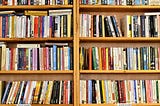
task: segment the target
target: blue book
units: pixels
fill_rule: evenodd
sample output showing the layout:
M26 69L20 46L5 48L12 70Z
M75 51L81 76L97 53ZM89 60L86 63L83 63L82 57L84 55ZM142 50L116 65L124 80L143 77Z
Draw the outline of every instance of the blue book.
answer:
M134 0L135 5L140 5L140 0Z
M53 45L53 70L57 70L57 46L55 45Z
M5 34L6 30L6 17L8 16L3 15L2 18L2 38L5 38L6 32Z
M134 103L137 103L137 93L136 86L137 84L135 83L137 83L135 79L134 82Z
M105 88L106 92L105 90L106 94L106 103L109 103L109 98L108 94L109 96L108 87L108 80L104 80Z
M88 104L91 104L92 102L92 80L88 80Z
M13 84L9 81L6 86L6 87L2 100L2 104L5 104L8 96L9 94L10 89L12 85Z
M115 5L115 0L109 0L109 5Z

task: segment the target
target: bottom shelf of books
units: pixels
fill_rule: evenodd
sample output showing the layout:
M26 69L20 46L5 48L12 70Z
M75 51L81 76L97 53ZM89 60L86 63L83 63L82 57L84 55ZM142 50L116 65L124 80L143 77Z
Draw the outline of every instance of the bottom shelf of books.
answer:
M26 106L28 106L31 104L33 105L31 106L38 105L36 106L43 104L60 104L59 106L65 105L72 106L73 106L73 81L71 80L55 80L53 81L1 81L0 84L0 95L1 103L0 105L4 105L5 106L9 104L26 104Z
M92 106L96 105L103 106L107 104L109 104L106 106L159 106L160 100L160 91L159 93L160 87L160 80L80 80L80 102L81 106L85 105L89 106L92 105Z

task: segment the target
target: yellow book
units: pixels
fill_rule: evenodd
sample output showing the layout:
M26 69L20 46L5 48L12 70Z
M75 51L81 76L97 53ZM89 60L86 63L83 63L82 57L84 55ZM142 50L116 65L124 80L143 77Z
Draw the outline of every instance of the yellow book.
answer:
M64 0L64 4L67 5L68 5L68 0Z
M48 14L48 12L46 11L37 11L25 10L24 13L25 15L29 15L40 16L47 16Z
M131 28L132 18L131 17L133 16L127 15L127 24L128 22L127 27L128 33L128 37L132 37L132 29Z
M103 101L101 102L106 103L106 96L105 87L104 80L102 80L102 93Z
M71 18L71 14L68 14L67 17L67 37L71 37L71 21L72 23Z
M105 37L105 30L104 19L104 15L102 15L102 36Z
M41 84L41 81L37 81L36 86L36 87L33 99L33 103L37 103L38 99L39 92Z

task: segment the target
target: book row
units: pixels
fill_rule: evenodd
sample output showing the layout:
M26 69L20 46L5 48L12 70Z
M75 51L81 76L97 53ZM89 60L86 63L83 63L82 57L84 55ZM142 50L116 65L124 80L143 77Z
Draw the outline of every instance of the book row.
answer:
M97 15L85 14L80 14L80 37L123 37L121 36L128 37L160 37L160 13L158 12L154 13L145 13L142 15L136 15L130 16L132 15L127 15L120 19L118 23L118 21L116 17L116 15L112 16Z
M10 81L6 82L4 81L2 82L1 80L1 85L0 83L2 89L0 89L2 94L0 96L1 104L72 104L73 102L73 81L67 80L55 80L53 81Z
M73 4L73 0L0 0L0 5L12 5L10 6L15 5L72 5Z
M40 47L40 44L18 44L14 47L6 47L6 45L1 45L0 50L0 58L1 56L0 65L1 65L0 69L9 71L10 70L72 70L73 68L73 48L69 46L67 45L69 44L63 45L55 44L47 45ZM12 46L14 46L13 44Z
M30 16L20 15L4 15L0 16L0 37L3 38L38 38L55 37L71 37L72 32L71 29L71 21L72 17L71 15L72 13L70 9L70 13L66 13L61 15L60 14L52 13L52 17L50 13L49 16L36 16L28 15Z
M144 13L144 15L140 15L140 16L135 15L131 16L132 15L126 15L122 20L122 26L121 24L122 34L123 32L124 36L129 37L160 37L160 13L158 12L156 13ZM151 14L153 15L148 15Z
M112 103L112 104L123 103L160 103L160 91L159 93L160 87L160 80L80 80L80 103L83 104L95 104Z
M159 0L80 0L80 4L86 4L93 5L97 4L106 5L160 5Z
M115 47L89 47L91 48L80 47L80 58L79 56L80 62L80 70L119 70L159 70L160 68L160 57L159 52L160 54L160 48L154 47L142 47L136 48L129 47L131 48Z
M119 26L115 15L113 16L96 15L84 14L80 14L80 37L121 37L122 35L121 31Z

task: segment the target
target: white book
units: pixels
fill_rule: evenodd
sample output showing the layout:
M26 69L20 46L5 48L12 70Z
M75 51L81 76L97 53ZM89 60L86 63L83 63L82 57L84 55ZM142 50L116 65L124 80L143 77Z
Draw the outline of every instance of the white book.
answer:
M96 37L99 37L99 15L96 15Z
M10 52L9 48L6 48L6 66L5 64L6 68L5 68L8 72L10 69L10 64L9 64L11 59L10 58Z
M145 12L144 15L160 15L160 12Z
M31 44L17 44L16 47L19 48L40 48L40 44L33 44L29 43Z
M1 70L5 70L6 66L6 45L5 44L1 44L0 46L2 47L2 55L1 59L2 57L1 64Z
M30 82L31 84L31 81L27 81L27 83L24 95L23 102L23 103L27 103L25 102L27 98L26 97L28 93Z
M70 80L68 80L68 87L67 85L68 89L68 93L67 97L68 95L68 101L67 99L68 103L67 101L68 105L70 102L70 88L71 84L70 86ZM87 85L86 84L86 86L87 86ZM87 92L86 91L86 93L87 93ZM86 100L86 102L87 102L87 101Z
M81 90L80 88L81 95L79 96L81 96L80 98L81 102L80 100L81 104L86 104L87 100L86 102L86 80L81 80L80 85Z
M36 87L36 81L32 81L31 84L32 82L31 87L31 88L29 92L27 93L29 93L29 97L28 98L27 104L31 104L32 102L33 96L33 92Z
M62 93L62 86L63 88L62 84L62 80L60 80L60 84L59 95L59 101L58 101L60 105L61 103L61 99L62 95L61 97Z
M16 80L13 88L13 92L12 90L10 98L8 102L10 105L12 102L15 91L16 88L18 83Z
M30 33L31 29L30 30L31 25L31 21L30 18L27 18L28 23L27 28L27 37L29 38L30 37Z

